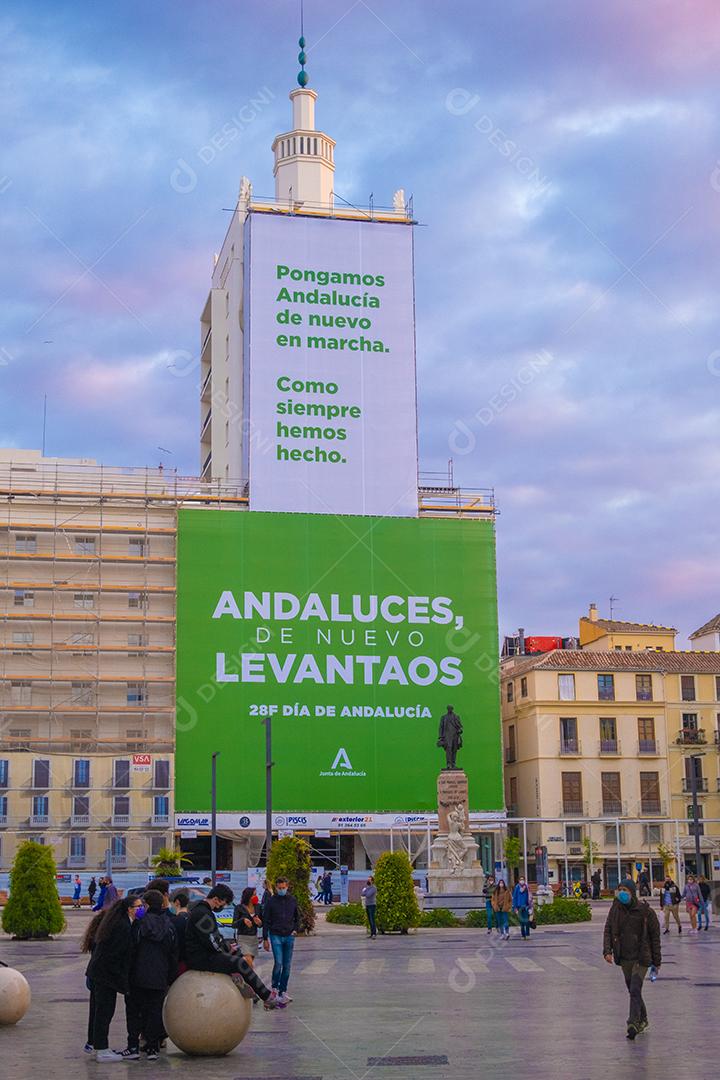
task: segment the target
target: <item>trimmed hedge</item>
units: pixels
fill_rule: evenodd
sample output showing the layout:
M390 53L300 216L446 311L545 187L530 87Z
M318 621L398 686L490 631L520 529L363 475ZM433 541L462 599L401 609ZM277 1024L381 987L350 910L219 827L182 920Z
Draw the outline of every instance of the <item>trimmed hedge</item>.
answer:
M348 903L344 904L335 905L328 910L325 917L326 922L334 924L359 926L366 925L366 913L361 903Z
M448 908L438 908L422 912L420 919L419 927L434 928L442 928L457 927L463 925L463 921L457 917Z
M562 898L557 898L552 905L535 906L534 913L538 926L577 923L591 920L592 913L590 904L584 901ZM420 917L419 926L423 928L453 928L458 927L487 928L485 909L468 912L464 920L456 917L449 909L440 908L424 912ZM360 903L333 906L327 913L326 920L335 924L360 926L366 924L365 912ZM511 913L509 917L509 925L514 926L519 925L517 916Z
M591 905L586 901L563 898L556 898L553 904L535 908L535 915L538 925L563 924L590 921L592 917Z

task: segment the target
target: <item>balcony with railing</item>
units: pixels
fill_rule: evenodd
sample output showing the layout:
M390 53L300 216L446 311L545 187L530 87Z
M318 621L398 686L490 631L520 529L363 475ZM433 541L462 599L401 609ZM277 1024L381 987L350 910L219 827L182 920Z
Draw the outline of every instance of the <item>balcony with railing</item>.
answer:
M601 737L599 744L599 751L600 755L619 755L621 752L621 746L620 742L617 738L613 739L602 739Z
M124 828L129 826L131 818L130 814L113 814L111 819L113 827L122 827Z
M168 827L170 820L170 814L153 814L151 820L151 825L154 827Z
M72 814L70 820L71 827L87 828L90 824L90 814Z
M127 854L111 854L111 863L113 867L121 868L126 866L127 862Z
M45 814L31 814L29 820L30 827L47 827L49 824L49 815Z
M646 798L640 802L639 811L639 816L666 816L667 813L665 804L662 800L650 799Z
M681 728L675 741L677 745L705 745L707 741L705 730L701 728L694 729L692 728Z
M720 748L720 730L716 730L714 733L714 743L716 747L716 748Z
M658 741L655 739L638 739L638 755L659 756L659 750Z
M600 816L607 817L623 817L627 816L627 804L621 800L606 798L601 802L600 809Z
M561 737L559 752L561 756L580 756L582 752L581 743L578 738L568 737Z
M517 758L516 749L513 747L505 747L505 762L508 764L516 762Z
M571 816L583 817L588 816L588 803L582 800L570 799L565 799L560 804L560 816L564 817Z
M70 855L67 859L67 864L68 868L80 868L85 866L86 862L86 855Z
M8 823L8 815L6 814L0 814L0 827L7 827Z
M708 793L708 779L705 777L697 777L695 782L696 786L696 790L698 794ZM682 783L682 790L684 794L692 794L693 788L693 783L692 779L688 777L684 777Z

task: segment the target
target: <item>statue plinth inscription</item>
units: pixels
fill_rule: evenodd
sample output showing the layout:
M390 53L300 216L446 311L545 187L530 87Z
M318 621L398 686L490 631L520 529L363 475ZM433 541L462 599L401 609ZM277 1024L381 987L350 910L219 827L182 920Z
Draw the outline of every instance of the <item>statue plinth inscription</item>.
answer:
M438 814L438 831L442 834L448 833L448 814L451 809L460 805L464 808L466 821L468 820L469 810L468 781L464 770L444 770L438 775L437 786Z

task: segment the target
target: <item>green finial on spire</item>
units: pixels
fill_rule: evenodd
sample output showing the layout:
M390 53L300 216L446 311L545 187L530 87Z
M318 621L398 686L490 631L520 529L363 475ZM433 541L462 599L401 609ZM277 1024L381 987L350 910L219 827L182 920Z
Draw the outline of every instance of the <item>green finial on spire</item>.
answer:
M303 0L301 0L300 7L301 34L299 40L300 51L298 55L298 61L301 65L301 69L297 77L297 82L301 87L305 87L309 81L309 77L305 69L307 58L305 51L304 22Z

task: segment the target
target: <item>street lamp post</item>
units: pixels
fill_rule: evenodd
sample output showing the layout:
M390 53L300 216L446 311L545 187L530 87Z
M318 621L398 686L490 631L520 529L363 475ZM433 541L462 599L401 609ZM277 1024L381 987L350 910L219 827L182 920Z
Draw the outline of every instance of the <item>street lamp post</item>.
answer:
M211 878L213 888L216 884L217 874L217 759L219 752L212 752L211 779Z
M699 807L697 787L697 762L701 760L703 754L694 754L689 756L692 763L691 770L691 786L693 813L695 848L695 871L697 877L701 872L700 864L701 854L699 823Z
M272 843L272 769L273 765L272 756L272 741L271 718L268 714L262 721L265 727L266 803L265 841L266 845L266 868L268 864Z

